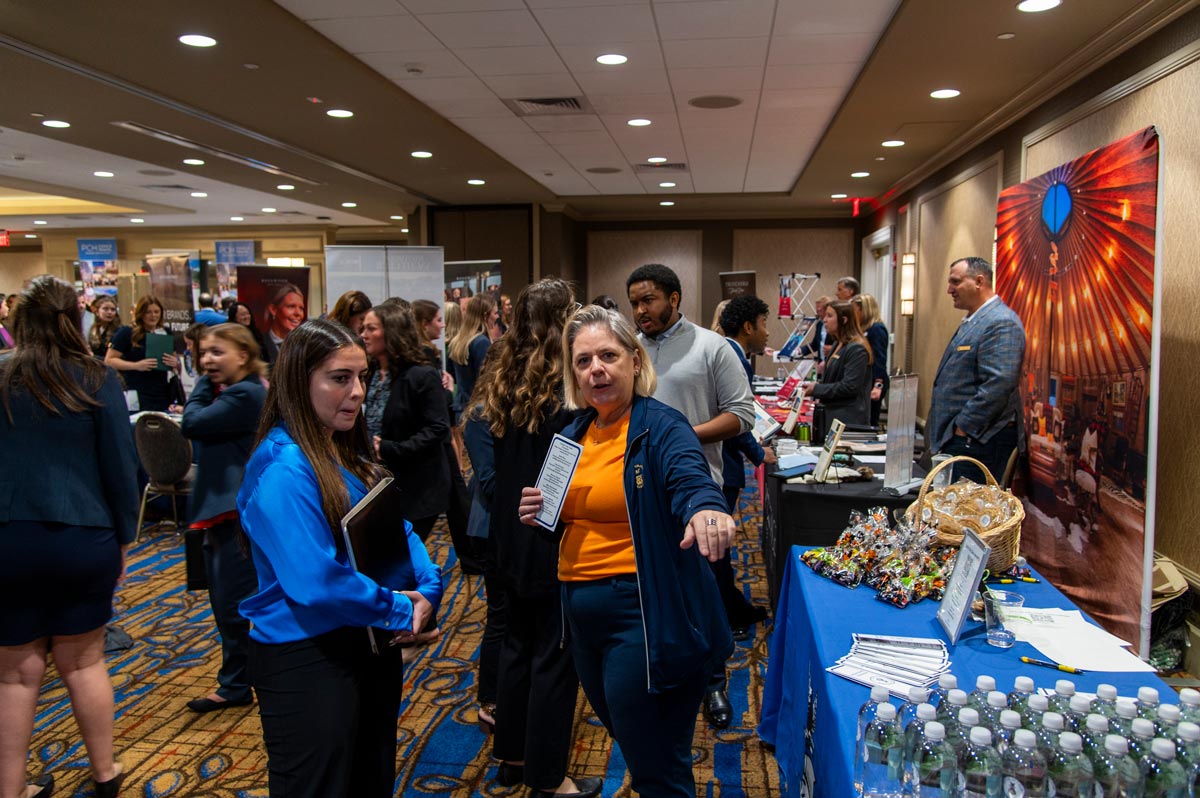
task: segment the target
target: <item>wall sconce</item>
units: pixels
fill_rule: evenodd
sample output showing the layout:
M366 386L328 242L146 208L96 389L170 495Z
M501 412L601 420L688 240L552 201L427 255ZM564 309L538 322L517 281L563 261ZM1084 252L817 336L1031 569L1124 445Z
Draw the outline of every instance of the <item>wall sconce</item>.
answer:
M916 261L915 253L904 253L901 258L900 285L901 315L911 317L914 313L914 288Z

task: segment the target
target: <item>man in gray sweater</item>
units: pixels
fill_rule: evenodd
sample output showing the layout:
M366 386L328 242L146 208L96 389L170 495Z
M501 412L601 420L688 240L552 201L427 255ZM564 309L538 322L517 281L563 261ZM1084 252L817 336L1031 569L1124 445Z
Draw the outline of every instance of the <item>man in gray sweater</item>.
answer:
M627 291L635 322L655 370L658 380L654 398L681 412L692 426L703 447L714 480L719 487L723 483L721 442L751 428L755 422L754 401L744 371L735 354L722 336L691 323L680 313L681 287L677 274L662 264L647 264L636 269L627 280ZM716 728L726 728L732 720L732 707L727 697L725 668L723 662L712 676L703 706L705 717Z

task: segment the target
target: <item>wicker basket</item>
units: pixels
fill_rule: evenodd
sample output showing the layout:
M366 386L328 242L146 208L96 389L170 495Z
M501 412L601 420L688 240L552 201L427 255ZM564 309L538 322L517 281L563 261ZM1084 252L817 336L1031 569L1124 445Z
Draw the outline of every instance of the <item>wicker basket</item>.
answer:
M990 571L996 573L1007 569L1015 562L1019 552L1021 526L1025 516L1022 503L1005 490L1013 514L1008 520L983 531L975 530L983 541L992 548L987 565ZM975 459L964 456L954 456L937 465L925 478L916 501L909 506L906 514L909 519L920 519L927 503L952 487L930 488L937 473L957 462L973 463L985 474L989 485L1000 487L987 467ZM942 513L930 506L933 518L938 524L937 544L941 545L960 546L965 536L957 518Z

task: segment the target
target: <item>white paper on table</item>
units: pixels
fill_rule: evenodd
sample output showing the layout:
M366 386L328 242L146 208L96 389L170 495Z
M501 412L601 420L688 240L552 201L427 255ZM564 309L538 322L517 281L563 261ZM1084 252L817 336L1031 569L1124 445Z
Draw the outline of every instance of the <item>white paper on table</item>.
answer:
M874 671L843 664L838 664L825 669L830 673L869 687L873 687L878 685L885 686L891 694L899 698L906 699L912 687L922 686L926 685L907 684Z
M927 684L934 680L948 669L935 669L931 670L920 667L911 667L902 662L890 661L855 653L842 658L836 663L842 665L848 665L872 671L913 684Z
M551 531L556 528L563 504L583 448L580 443L555 433L540 472L535 486L542 491L543 499L542 508L534 519L539 525Z
M1012 631L1017 639L1031 644L1050 660L1086 671L1111 672L1154 672L1154 668L1123 648L1126 642L1087 622L1078 611L1022 607L1003 610L1005 626Z
M780 471L798 466L811 464L815 465L818 459L816 455L811 454L808 450L803 449L791 454L783 455L778 458L777 466Z
M854 459L860 463L867 465L871 465L886 464L886 455L855 454Z

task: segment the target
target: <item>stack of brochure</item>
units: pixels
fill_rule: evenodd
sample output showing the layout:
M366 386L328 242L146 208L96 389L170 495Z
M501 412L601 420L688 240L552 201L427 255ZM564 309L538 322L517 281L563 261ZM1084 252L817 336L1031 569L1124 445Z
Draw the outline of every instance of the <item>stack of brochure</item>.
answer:
M939 677L950 670L950 662L945 643L940 639L854 634L852 650L826 671L869 687L879 685L887 687L892 694L906 700L912 686L930 688Z

